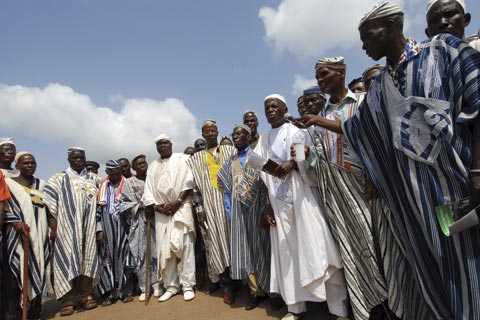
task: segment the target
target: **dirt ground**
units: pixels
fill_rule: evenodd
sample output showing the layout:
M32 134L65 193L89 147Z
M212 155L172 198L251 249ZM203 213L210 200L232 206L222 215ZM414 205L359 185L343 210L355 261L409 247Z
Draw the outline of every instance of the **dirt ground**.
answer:
M175 296L167 302L159 303L157 298L151 296L149 303L146 307L144 302L139 302L136 296L134 301L129 303L123 303L119 301L112 305L107 307L100 306L95 309L88 311L78 308L73 315L66 317L60 317L58 313L61 305L52 297L45 299L42 315L47 319L79 320L83 319L88 320L96 319L107 320L112 319L116 320L129 319L140 320L157 319L180 320L186 319L199 320L232 319L236 320L259 319L281 319L283 315L287 313L286 306L277 311L270 310L270 303L269 299L262 301L259 306L255 309L248 311L244 309L245 304L248 298L248 291L244 289L237 291L237 300L230 306L223 303L222 293L219 290L210 296L197 290L195 300L188 302L183 301L183 295L181 294ZM309 303L309 311L303 319L308 320L332 320L336 318L328 313L327 308L325 303Z

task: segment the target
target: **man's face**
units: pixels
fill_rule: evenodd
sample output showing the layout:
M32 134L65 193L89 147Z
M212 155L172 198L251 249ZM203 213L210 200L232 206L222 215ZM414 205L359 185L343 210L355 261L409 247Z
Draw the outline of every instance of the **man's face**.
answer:
M304 100L305 108L307 114L316 115L318 115L324 108L326 101L324 97L317 93L311 93L309 94L304 96Z
M463 9L457 1L453 0L440 0L435 3L428 12L426 17L427 21L427 36L432 37L441 33L448 33L462 39L464 35L464 29L469 25L470 19L470 14L465 14Z
M242 128L235 128L233 131L232 135L233 143L236 149L240 151L244 150L249 145L250 137L250 136L246 130Z
M131 167L131 165L129 161L127 160L120 160L121 169L124 175L127 174L129 174Z
M0 145L0 162L3 163L9 163L11 164L14 160L16 153L16 148L14 144L6 143L7 144Z
M68 159L69 164L72 169L78 172L84 169L86 160L85 157L85 152L79 151L74 151L69 154Z
M305 113L306 115L306 110L304 100L302 99L297 101L297 108L299 116L302 117Z
M258 120L255 114L251 113L247 113L246 115L245 113L243 120L243 124L249 126L252 131L252 133L257 131L258 124Z
M378 68L375 68L368 71L363 78L365 85L366 90L368 90L376 76L377 76L381 73L382 69Z
M387 24L387 20L383 19L375 19L367 22L363 24L359 30L361 40L363 44L361 49L365 50L366 54L374 60L377 61L386 56L389 46L391 46L393 37L389 36Z
M274 99L269 99L265 102L264 107L265 105L265 115L267 119L267 122L273 126L278 125L284 122L284 115L287 111L287 108L283 102L277 99L273 98Z
M147 162L146 162L145 158L141 157L143 158L138 158L135 162L133 166L133 168L137 174L143 174L147 172L148 166Z
M196 152L206 149L206 141L202 139L197 139L194 143L195 150Z
M365 87L365 85L363 81L356 81L358 82L354 82L349 88L353 93L359 93L366 92Z
M206 143L209 148L216 147L217 145L218 130L216 126L214 125L205 125L202 129L202 135Z
M37 165L35 158L31 155L27 154L20 157L17 162L15 167L19 170L21 175L25 177L32 177L36 171Z
M322 66L316 70L316 78L319 88L324 92L329 94L339 88L339 86L344 86L344 81L345 69L339 68L334 68L326 66Z
M121 179L123 175L122 174L122 168L113 168L111 169L106 169L106 172L110 181L110 182L115 183L119 182Z
M172 152L172 143L168 140L161 140L157 142L156 141L157 152L160 154L161 158L168 158L171 156Z
M92 172L93 173L98 174L98 170L96 166L92 165L88 164L90 165L86 165L85 168L88 172Z

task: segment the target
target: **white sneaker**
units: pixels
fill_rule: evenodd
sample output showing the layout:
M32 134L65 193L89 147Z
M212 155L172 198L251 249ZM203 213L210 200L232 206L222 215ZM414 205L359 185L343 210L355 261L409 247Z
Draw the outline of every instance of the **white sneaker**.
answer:
M163 292L163 290L161 289L155 289L154 292L154 297L158 297L157 298L161 296Z
M183 291L184 302L185 301L190 301L194 299L195 298L195 294L193 290L194 289L187 289Z
M168 300L178 293L178 291L176 292L170 289L168 289L159 299L158 301L160 302L164 302Z
M139 296L138 300L141 302L144 302L146 299L146 295L147 294L143 293Z

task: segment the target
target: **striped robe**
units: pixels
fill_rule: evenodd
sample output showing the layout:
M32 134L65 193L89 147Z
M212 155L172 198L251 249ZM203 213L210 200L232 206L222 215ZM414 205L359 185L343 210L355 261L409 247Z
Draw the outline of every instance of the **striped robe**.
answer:
M217 282L220 274L224 272L226 268L230 266L230 232L229 225L225 211L223 190L220 188L216 189L211 186L210 175L206 160L206 150L195 153L187 162L191 170L194 178L194 184L201 194L203 202L203 207L206 214L206 220L208 227L207 231L203 233L206 250L207 266L212 282ZM235 150L232 146L227 146L218 146L222 156L219 160L221 164L231 157Z
M132 189L128 187L131 182L123 177L124 183L119 200L116 199L116 194L118 187L113 187L109 181L106 190L106 203L97 206L97 220L101 225L101 229L104 233L104 245L98 248L99 260L102 261L102 269L100 276L100 280L97 289L102 295L109 292L114 295L113 289L122 289L130 274L127 274L127 269L133 269L134 265L134 258L131 252L128 240L129 224L133 211L138 207L138 203L132 194L128 194L125 192ZM109 262L109 265L103 263L106 258Z
M54 245L54 266L53 270L55 279L54 286L56 296L59 300L72 289L72 280L82 275L93 278L96 285L99 275L99 264L97 252L96 237L96 193L99 180L98 176L85 170L79 174L70 168L66 170L55 174L50 178L45 187L43 200L52 215L57 221L57 233Z
M140 288L145 293L146 263L146 257L147 239L146 235L147 231L147 223L144 209L138 209L133 215L132 213L129 223L129 227L128 238L130 249L132 253L134 261L134 267L133 271L137 276ZM151 223L150 252L150 278L149 283L152 284L158 282L158 278L155 235L155 223ZM144 191L145 182L133 176L128 179L130 183L124 185L124 192L133 196L138 203L142 203L142 199Z
M7 201L11 212L6 212L6 216L5 223L9 224L15 222L19 222L26 223L30 228L29 252L28 261L29 268L28 269L29 278L28 285L28 298L30 302L37 296L42 294L46 295L47 267L49 263L50 255L48 243L48 225L46 212L41 202L42 191L46 182L42 180L35 178L34 183L29 192L21 185L9 177L6 181L10 190L11 198ZM22 235L14 230L10 225L7 229L6 239L7 243L7 252L9 260L9 265L18 285L19 291L22 292L23 282L23 259L24 261L23 239ZM35 196L35 203L31 200Z
M468 174L472 158L471 135L468 125L477 117L480 104L479 82L480 54L457 38L447 35L439 35L414 47L393 75L393 83L389 73L384 72L372 85L363 104L352 118L342 124L343 130L362 161L372 180L391 210L393 219L398 229L398 240L406 255L413 274L419 283L424 297L435 317L441 319L480 319L480 229L478 225L449 237L445 236L440 229L435 212L435 207L457 201L470 196ZM430 101L407 103L416 97L426 97L436 99L433 104L427 105ZM414 97L406 100L402 97Z
M218 178L221 183L230 196L232 206L231 209L231 274L232 279L241 280L247 280L249 274L255 274L259 285L265 292L269 292L270 272L270 242L269 229L262 226L261 221L265 214L267 190L257 171L250 167L242 168L238 159L239 155L234 155L224 163L222 168L218 174ZM234 176L234 166L237 166L237 170L242 172L242 177ZM247 157L251 151L250 147L243 157Z

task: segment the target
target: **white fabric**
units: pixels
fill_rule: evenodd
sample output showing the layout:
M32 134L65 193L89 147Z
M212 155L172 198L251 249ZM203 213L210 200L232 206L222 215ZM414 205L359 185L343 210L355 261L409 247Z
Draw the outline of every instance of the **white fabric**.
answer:
M270 99L277 99L281 101L286 105L287 103L286 104L286 100L282 95L276 94L272 94L268 96L264 99L265 102Z
M365 22L376 19L389 16L391 15L403 13L403 12L400 7L395 4L394 4L387 2L381 2L381 3L373 7L372 10L363 16L359 23L358 28L360 28Z
M181 284L182 290L190 289L194 287L196 283L195 278L195 257L194 248L195 236L193 232L190 232L183 235L183 248L182 256L178 257L181 261L181 271L178 267L178 263L177 256L173 256L166 261L165 267L162 271L162 278L164 286L167 290L174 289L178 292Z
M278 178L262 173L262 178L267 186L270 200L275 216L277 227L270 230L271 240L271 292L280 293L288 306L305 301L315 301L319 302L327 300L327 292L326 284L342 267L342 262L322 211L321 206L318 202L319 197L315 195L315 188L306 187L298 171L293 171L286 180L291 179L291 191L293 204L278 199L279 194L276 187ZM273 147L277 156L284 155L283 161L289 160L289 151L280 151L280 146L295 142L299 142L309 145L313 144L304 131L288 123L274 130L274 136L269 132L266 138L256 147L255 152L266 158L270 156ZM331 296L328 300L334 303L345 300L346 294L346 287L343 281L343 293ZM343 313L347 314L346 308Z
M158 141L164 140L171 141L171 138L166 134L162 134L158 135L155 139L155 143L160 142Z
M427 5L426 13L428 13L432 6L441 0L429 0L429 1ZM455 0L456 2L460 4L460 5L464 11L465 14L466 12L466 4L464 0Z
M190 170L186 163L189 158L187 154L173 153L170 158L154 160L149 166L146 179L143 200L145 206L156 204L166 204L176 200L181 192L193 188L193 178ZM189 197L176 213L170 216L156 212L155 218L157 253L159 267L159 271L165 269L167 264L168 259L177 257L181 259L183 257L184 243L184 234L189 233L194 233L194 226L191 197Z

